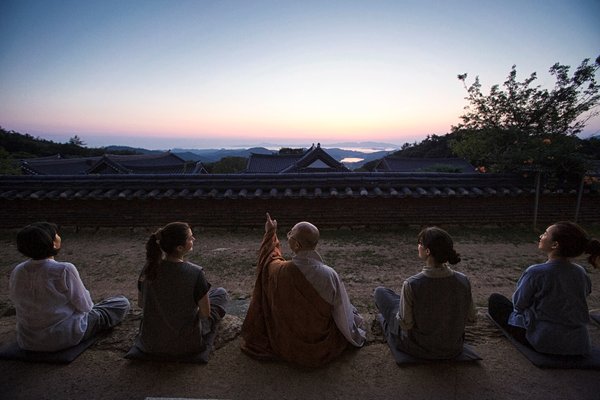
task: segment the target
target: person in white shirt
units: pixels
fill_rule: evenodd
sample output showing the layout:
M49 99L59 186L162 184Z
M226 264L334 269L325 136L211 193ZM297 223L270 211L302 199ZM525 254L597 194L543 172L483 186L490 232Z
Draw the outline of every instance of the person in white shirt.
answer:
M17 249L29 259L16 266L11 273L9 283L9 296L15 307L17 323L17 343L23 349L33 351L57 351L76 345L102 331L110 328L120 323L131 307L128 299L123 296L110 297L96 304L92 300L89 292L84 285L75 266L67 262L59 262L54 259L61 247L61 239L56 225L48 222L37 222L22 228L17 235Z

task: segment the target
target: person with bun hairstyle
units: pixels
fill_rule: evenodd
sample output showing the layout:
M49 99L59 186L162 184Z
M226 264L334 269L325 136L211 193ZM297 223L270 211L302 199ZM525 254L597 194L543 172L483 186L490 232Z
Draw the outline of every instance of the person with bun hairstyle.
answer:
M21 229L17 235L17 251L30 258L15 267L11 274L9 284L9 296L15 306L17 325L17 342L20 348L32 351L52 352L66 349L92 337L101 331L106 330L120 323L130 309L130 302L123 296L116 296L105 299L94 305L89 292L84 285L75 266L71 263L54 260L62 247L62 240L59 234L57 225L47 222L36 222Z
M447 232L437 227L427 227L418 234L418 257L426 263L421 272L405 280L399 296L393 290L383 287L377 287L374 292L375 303L384 320L385 333L396 337L397 346L399 350L419 358L430 359L450 359L459 355L463 350L464 331L466 323L475 321L476 313L473 303L469 279L462 273L452 270L446 263L454 265L460 262L460 255L454 250L452 238Z
M139 299L138 303L143 309L143 317L135 345L143 352L153 354L175 356L193 355L202 352L206 347L206 336L216 330L216 325L226 313L227 293L224 288L212 288L205 278L203 268L183 258L193 250L195 238L189 225L183 222L172 222L152 234L146 244L146 262L138 280Z
M573 262L574 258L586 253L590 255L588 260L596 269L600 261L600 241L593 239L578 225L572 222L562 221L549 226L539 238L538 249L547 254L547 262L529 266L520 277L511 301L503 295L495 293L489 297L488 311L491 317L510 334L519 341L542 353L561 355L587 355L591 349L591 343L587 325L589 321L589 312L586 298L591 292L591 280L583 267Z

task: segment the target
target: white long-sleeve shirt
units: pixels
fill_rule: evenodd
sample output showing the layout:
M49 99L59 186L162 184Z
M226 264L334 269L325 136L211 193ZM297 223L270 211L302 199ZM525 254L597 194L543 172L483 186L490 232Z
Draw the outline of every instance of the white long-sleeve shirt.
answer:
M36 351L55 351L78 344L83 337L87 327L87 319L88 313L94 305L89 292L81 281L78 271L73 264L65 262L59 262L52 259L28 260L16 266L11 274L9 286L10 299L15 304L17 324L17 342L21 348Z

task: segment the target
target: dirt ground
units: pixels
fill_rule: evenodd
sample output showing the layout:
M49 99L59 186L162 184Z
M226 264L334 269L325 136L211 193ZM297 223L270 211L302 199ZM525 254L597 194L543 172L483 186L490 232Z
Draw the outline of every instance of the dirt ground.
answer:
M282 362L260 362L241 354L239 332L254 282L256 251L262 235L261 227L245 231L195 230L197 241L189 260L204 266L209 283L227 288L231 301L230 314L221 328L216 350L207 365L131 361L123 358L133 342L141 317L141 311L137 305L136 280L144 261L144 245L150 231L145 229L62 229L63 248L57 259L74 263L95 302L109 295L124 294L132 301L133 310L123 323L68 365L55 365L0 361L0 398L12 399L141 399L152 397L239 399L363 399L371 398L430 399L600 399L600 375L599 371L538 369L521 355L484 316L488 296L494 292L510 296L523 269L531 264L544 261L536 246L537 235L529 228L480 228L476 230L447 226L463 259L455 268L470 277L479 314L477 323L467 329L467 340L484 359L475 363L437 363L399 367L395 363L377 325L372 323L375 313L371 291L381 284L399 290L404 279L418 272L423 264L417 259L416 242L417 226L394 231L346 230L324 231L318 249L325 261L339 272L356 307L369 322L368 342L362 349L346 351L340 358L324 368L308 370ZM1 230L0 235L0 253L3 261L0 276L0 344L14 338L15 322L14 309L8 299L8 278L13 267L24 258L16 251L14 230ZM589 299L590 310L600 308L600 270L594 270L582 259L590 274L594 290ZM600 327L590 324L593 343L600 346ZM599 227L591 232L598 238ZM286 255L291 254L284 244Z

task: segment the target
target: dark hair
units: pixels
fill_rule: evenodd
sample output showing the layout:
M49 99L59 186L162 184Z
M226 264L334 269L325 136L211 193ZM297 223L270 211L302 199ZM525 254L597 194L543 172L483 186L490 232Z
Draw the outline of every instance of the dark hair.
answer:
M54 242L55 238L58 233L58 228L55 224L47 222L36 222L21 229L17 234L17 248L20 253L35 260L39 260L51 257L58 254L58 249L54 249Z
M434 258L436 262L441 263L449 262L451 264L456 264L461 261L459 254L453 249L453 240L447 232L437 227L428 227L421 231L418 236L418 242L426 248L430 250L430 255Z
M598 268L598 257L600 257L600 241L590 238L586 231L576 223L565 221L561 221L553 224L554 228L551 232L551 240L557 242L559 245L557 250L557 254L562 257L577 257L584 253L590 254L588 260L594 267Z
M187 223L181 222L172 222L152 234L146 244L146 263L143 274L150 280L155 279L157 274L157 269L163 258L163 253L170 254L174 252L178 246L185 245L188 238L188 231L190 227Z

